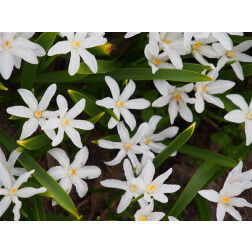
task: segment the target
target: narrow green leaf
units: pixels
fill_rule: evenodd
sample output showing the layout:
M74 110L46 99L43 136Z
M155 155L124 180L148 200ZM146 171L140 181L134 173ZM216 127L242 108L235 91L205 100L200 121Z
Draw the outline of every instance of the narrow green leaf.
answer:
M80 218L74 204L69 196L63 189L45 170L25 151L24 150L21 156L20 156L18 160L21 165L27 170L30 171L34 169L35 171L32 176L43 186L48 189L47 190L49 194L53 195L53 197L56 202L67 211L77 218ZM17 148L17 145L14 140L10 137L0 128L0 142L9 152L13 151L13 149Z
M120 68L120 69L110 72L109 75L110 76L118 81L123 81L126 79L131 79L135 81L138 80L166 80L184 82L196 82L209 81L214 80L208 76L204 75L200 73L187 70L173 69L160 69L154 74L152 74L152 72L151 68ZM104 81L105 75L101 74L99 75L92 75L88 76L85 80L87 83L92 82L99 82Z
M45 211L44 208L43 203L41 197L35 195L35 196L32 197L33 209L34 216L37 222L38 221L46 221Z
M183 63L183 70L187 70L195 72L200 72L200 73L205 70L209 71L213 69L209 66L205 66L200 64L192 63Z
M199 218L200 221L210 221L212 220L211 216L210 211L207 200L199 195L198 194L195 198L195 201L196 205Z
M169 157L176 151L178 150L189 140L193 133L195 128L195 124L197 123L194 123L191 125L181 133L160 153L154 158L153 163L156 168L158 167Z
M32 90L35 77L38 66L38 64L32 64L25 62L23 68L21 80L21 87L27 89ZM57 32L45 32L40 35L38 39L36 39L35 43L37 43L42 46L45 50L47 52L52 45L57 35Z
M0 90L7 91L8 89L9 88L5 87L0 81Z

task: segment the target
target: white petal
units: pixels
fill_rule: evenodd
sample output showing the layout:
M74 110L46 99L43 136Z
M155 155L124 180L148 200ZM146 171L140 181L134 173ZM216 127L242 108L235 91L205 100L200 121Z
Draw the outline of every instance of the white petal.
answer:
M235 84L236 83L226 80L216 80L218 81L211 82L211 83L207 85L207 93L210 94L221 94L232 88Z
M10 205L11 203L11 197L9 196L4 196L0 202L0 217L3 215Z
M11 168L14 167L15 164L17 160L22 153L22 149L20 152L20 148L16 148L18 149L13 150L11 154L10 155L9 159L7 163L7 167Z
M152 106L155 107L162 107L168 104L170 100L170 97L166 96L162 96L160 97L152 103Z
M247 113L248 111L248 105L245 100L241 95L235 94L232 94L225 96L229 99L243 111L245 112L243 113Z
M243 111L239 110L234 110L230 112L224 116L224 118L225 120L230 121L236 123L241 123L245 121L246 120L246 116Z
M145 99L139 98L140 99L135 99L129 100L125 102L124 107L128 109L137 109L139 110L144 109L150 106L150 102L149 101Z
M39 188L25 187L27 188L22 188L17 191L16 194L19 197L24 198L28 198L33 196L37 194L46 192L46 188L43 187Z
M127 192L122 196L122 197L117 209L117 213L121 213L129 206L131 201L133 197L131 193Z
M82 113L85 107L85 104L86 102L84 98L82 99L78 102L67 112L66 117L69 120L73 119L81 113Z
M13 195L12 200L15 204L14 208L13 209L14 217L14 221L19 221L20 217L20 209L22 205L22 203L15 195L14 197Z
M156 185L157 187L162 185L165 181L166 180L167 180L169 176L170 176L172 172L172 168L171 167L168 171L160 175L154 180L153 181L152 183Z
M164 80L154 80L154 84L157 89L162 96L167 96L169 92L168 91L168 82Z
M157 134L153 135L150 139L154 141L162 141L166 139L167 138L171 138L175 136L178 132L179 128L175 126L171 126L173 127L170 127L164 130Z
M181 117L188 122L192 122L193 120L193 115L191 111L188 107L186 103L184 101L180 100L179 99L178 109Z
M84 120L71 120L69 125L74 128L76 128L84 130L92 130L94 128L94 124L88 121Z
M81 177L83 179L93 179L99 177L101 174L101 169L99 167L95 166L84 166L86 167L81 167L78 171L77 173L79 177Z
M80 135L78 131L73 128L69 126L70 127L65 127L65 131L66 133L74 144L79 148L82 148L83 146L82 144Z
M61 122L59 118L51 118L46 121L44 123L42 127L42 130L56 129L57 128L61 125Z
M67 168L70 166L70 161L65 151L59 148L56 148L49 150L48 153L55 158L62 167Z
M195 100L195 109L197 113L202 113L204 111L205 105L204 100L200 92L196 92L195 95L196 99Z
M252 62L252 57L246 54L242 53L237 53L235 56L238 61L245 62Z
M0 162L0 176L2 183L6 189L10 189L11 187L11 177L9 173L6 169L5 166L4 168Z
M148 129L149 127L147 123L142 123L139 127L137 131L133 137L131 138L131 142L135 144L138 144L141 140L145 133Z
M60 116L61 117L65 116L65 114L68 109L68 104L66 99L62 95L58 95L57 98L57 104L59 108L59 112Z
M103 162L106 164L110 166L113 166L120 163L126 155L126 151L125 149L121 149L118 153L116 157L112 160L108 162Z
M235 208L229 205L226 206L226 211L234 218L239 221L242 221L242 218L240 214L236 209L235 211Z
M121 149L123 146L121 142L120 143L118 142L114 142L101 139L99 140L98 141L98 146L102 148L109 149Z
M233 69L236 75L240 80L244 80L243 70L242 69L241 65L238 61L232 64L231 65L231 66Z
M43 96L41 100L40 101L38 106L40 111L45 111L47 108L50 102L56 91L57 87L57 85L55 84L53 84L49 86Z
M155 130L159 122L162 118L162 117L157 115L153 115L150 119L148 123L149 127L149 128L146 134L152 134Z
M29 108L22 106L15 106L7 108L6 112L12 115L20 117L29 118L34 116L34 114Z
M204 99L205 100L210 103L215 105L221 108L224 108L224 104L223 103L220 99L221 98L216 97L205 92L206 93L202 93L204 94L202 95Z
M131 165L128 159L125 159L123 165L125 176L127 181L131 181L134 177L133 170Z
M164 194L160 193L152 193L152 195L151 196L156 200L162 203L167 203L168 201L167 195L166 197Z
M118 123L113 117L111 117L108 123L108 128L111 129L115 127ZM116 106L113 110L113 111L119 120L120 120L120 112L118 108Z
M48 171L49 174L57 181L61 179L66 176L66 170L61 166L57 166L50 168Z
M150 160L148 160L146 165L143 170L140 176L143 177L144 180L147 185L148 185L152 182L155 172L155 168L153 164Z
M222 32L214 32L213 35L221 44L226 50L231 50L233 45L231 38L226 34L228 33Z
M93 73L97 73L98 69L97 61L96 60L95 56L91 54L91 53L84 49L80 49L78 50L81 57L85 63L86 63Z
M122 107L121 109L120 107L120 112L126 123L127 123L131 130L132 132L135 129L136 125L136 121L134 115L126 108Z
M37 99L36 99L31 91L24 89L18 89L18 91L24 101L34 113L36 111L38 110L38 104Z
M214 202L218 202L219 200L219 195L216 191L212 190L202 190L198 192L201 196L210 201Z
M178 108L177 101L174 99L172 99L169 105L168 111L170 116L170 120L171 124L173 124L175 119L177 116L178 112Z
M76 190L80 198L83 198L86 194L88 192L88 188L87 183L78 177L74 177L73 176L72 181L76 188Z
M159 221L166 215L164 213L160 212L154 212L150 214L149 213L147 220L150 221Z
M248 40L246 41L245 41L237 45L233 48L235 52L243 52L248 50L252 45L252 40Z
M9 79L13 70L14 65L14 61L13 57L11 53L5 51L5 50L1 52L0 53L0 59L1 57L0 64L0 71L2 76L5 80Z
M182 69L183 65L182 59L181 58L175 51L171 50L167 50L167 53L172 63L176 68L181 69Z
M129 133L123 122L119 122L117 126L118 133L122 142L124 143L129 141L130 137L129 138Z
M128 188L127 183L124 181L117 180L113 179L106 179L108 180L104 180L100 182L102 186L110 188L113 188L125 190Z
M217 221L223 221L225 216L226 211L226 207L225 209L224 204L220 203L217 204L216 215Z
M178 185L174 185L162 184L157 190L157 192L166 193L173 193L179 190L180 188L180 186ZM154 184L154 181L153 182Z
M72 183L70 179L68 178L70 177L65 177L61 179L59 183L64 190L65 190L67 194L69 194L72 188Z
M30 118L29 120L25 122L23 126L22 131L20 138L20 140L22 140L30 136L37 130L38 126L38 119L34 118Z
M235 207L248 207L252 208L252 204L247 201L246 200L242 198L232 197L229 202L229 204Z
M14 176L19 176L27 172L27 170L23 168L15 167L14 168L10 168L10 174Z
M252 142L252 120L245 120L245 127L246 141L246 145L249 146Z
M76 74L79 69L80 65L80 58L79 53L75 50L71 50L71 53L69 66L68 70L70 75L72 76Z
M115 101L111 98L109 97L107 97L101 100L97 100L96 103L97 105L108 108L110 109L115 107L116 105Z
M127 101L134 92L136 88L136 85L135 84L131 79L124 89L119 98L120 101L125 102Z
M19 188L23 183L27 182L27 181L31 175L32 174L36 171L35 170L31 170L33 171L27 172L25 173L18 177L18 178L13 185L13 188L18 189L19 189Z
M113 99L113 100L117 101L119 99L120 91L119 87L117 83L114 79L109 76L107 76L106 75L105 80L111 92Z
M48 56L52 56L58 54L65 54L69 52L70 52L71 49L69 41L61 41L57 43L53 46L52 46L48 52Z

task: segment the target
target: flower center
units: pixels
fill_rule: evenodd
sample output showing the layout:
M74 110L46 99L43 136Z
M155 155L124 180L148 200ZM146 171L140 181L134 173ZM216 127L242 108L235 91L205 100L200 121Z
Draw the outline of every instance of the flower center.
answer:
M137 220L142 221L147 221L146 217L144 216L139 216L139 219Z
M38 111L35 112L35 116L36 118L40 118L42 116L42 112L38 110Z
M252 120L252 112L249 112L247 115L247 119Z
M206 86L202 86L201 88L202 92L204 92L208 89L207 88Z
M120 101L118 101L117 104L118 107L123 107L124 106L124 102Z
M231 51L227 53L227 57L230 58L232 58L234 55L235 54Z
M147 144L149 144L151 141L148 139L146 139L145 142Z
M137 187L135 184L132 184L130 188L131 190L132 191L136 191Z
M193 50L198 50L201 45L202 47L202 43L200 42L198 42L192 45L192 47Z
M69 124L69 121L65 118L61 120L62 125L64 126Z
M161 64L161 60L160 59L156 59L155 58L154 63L158 65L159 64Z
M10 191L10 195L14 195L17 191L17 189L15 188L11 188Z
M126 144L125 147L128 151L129 150L131 149L131 145L130 144Z
M80 43L79 42L75 40L72 45L74 49L75 47L77 49L80 45Z
M168 44L170 43L170 40L167 39L163 41L163 43Z
M222 202L227 203L231 200L230 199L229 197L223 197L222 200Z
M156 185L153 185L149 186L149 188L147 190L148 193L150 193L155 189Z
M174 96L175 100L179 100L180 99L180 95L181 94L178 93L174 94Z
M10 48L10 43L7 39L4 43L4 46L3 46L5 50L6 50Z
M77 173L76 169L73 169L72 167L71 171L71 175L76 175Z

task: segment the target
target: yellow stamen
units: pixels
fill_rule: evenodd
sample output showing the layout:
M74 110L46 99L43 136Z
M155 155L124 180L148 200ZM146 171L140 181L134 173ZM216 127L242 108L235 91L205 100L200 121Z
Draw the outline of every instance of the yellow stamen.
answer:
M69 121L66 119L62 119L62 125L64 125L64 126L69 124Z
M77 41L74 41L74 47L78 48L80 45L81 44Z
M17 189L13 188L12 187L11 192L12 194L16 193Z
M138 220L141 221L147 221L146 217L144 216L140 216Z
M197 43L192 45L193 50L198 50L201 45L202 47L202 43L201 42L197 42Z
M148 189L148 190L146 191L151 192L155 189L156 185L151 185Z
M118 107L123 107L124 106L124 102L120 101L118 101L117 104Z
M202 92L204 92L208 89L207 88L206 86L202 86L201 88Z
M167 39L163 41L163 43L168 44L170 43L170 40Z
M35 112L35 116L38 118L40 118L42 116L42 112L38 110L38 111Z
M145 142L147 144L149 144L151 141L148 139L146 139Z
M71 169L71 175L76 175L77 173L76 169Z
M7 39L5 42L5 46L7 47L11 44L10 43Z
M161 60L160 59L156 59L154 60L155 64L160 64L161 62Z
M134 183L131 187L131 190L134 191L138 188L137 187Z
M129 150L131 149L131 145L130 144L126 144L125 147L128 151Z
M227 203L231 200L230 199L229 197L223 197L222 200L222 202Z
M174 96L175 99L178 100L180 99L180 97L179 93L176 93Z
M230 58L232 58L234 55L235 54L231 51L227 53L227 57Z
M247 118L251 120L252 118L252 112L250 112L247 114Z

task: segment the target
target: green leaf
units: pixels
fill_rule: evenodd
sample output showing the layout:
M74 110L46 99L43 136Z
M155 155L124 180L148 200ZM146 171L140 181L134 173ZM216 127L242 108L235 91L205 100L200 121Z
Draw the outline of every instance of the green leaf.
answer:
M196 205L199 218L200 221L210 221L212 220L211 216L210 211L207 200L199 195L198 194L195 198L195 201Z
M113 50L115 49L115 45L114 45L110 43L106 43L106 44L98 46L91 48L88 49L89 52L96 56L110 55Z
M173 69L160 69L154 74L152 74L152 72L151 68L120 68L120 69L110 72L109 75L110 76L118 81L123 81L126 79L131 79L135 81L138 80L164 80L184 82L196 82L209 81L214 80L208 76L204 75L200 73L187 70ZM87 83L104 81L105 75L101 74L99 75L92 75L88 76L85 80Z
M35 196L32 197L33 209L34 216L36 221L46 221L45 211L44 208L43 203L41 197L35 195Z
M9 88L5 87L0 81L0 90L7 91L8 89Z
M98 100L96 99L90 95L84 92L80 92L82 93L72 90L68 90L68 92L72 100L76 103L80 100L84 98L86 101L85 109L84 110L88 115L93 116L95 116L93 115L99 113L102 111L106 112L108 115L112 116L115 120L119 122L119 120L112 110L104 107L98 106L95 102Z
M78 219L80 218L76 208L74 204L69 196L65 191L47 172L25 151L24 150L21 156L20 156L18 160L21 165L27 170L30 171L34 169L35 171L32 175L43 187L47 188L47 192L53 195L53 199L62 207L71 214ZM14 140L10 137L0 128L0 142L9 152L13 151L13 149L17 148L17 145Z
M211 162L207 161L205 161L199 167L194 174L186 186L168 214L168 216L171 216L178 217L182 212L194 198L197 195L198 191L202 189L211 176L213 176L218 169L219 169L219 165L217 165Z
M21 80L21 87L27 89L32 90L35 77L38 66L38 64L32 64L25 62L23 68ZM44 32L46 33L42 33L35 41L35 43L37 43L42 46L45 50L46 52L49 50L53 43L57 35L57 32Z
M169 157L176 151L178 150L189 140L193 133L195 128L195 124L197 123L194 123L191 125L181 133L160 153L154 158L153 163L156 168L158 167Z
M205 70L209 71L212 70L214 70L209 66L205 66L200 64L192 63L183 63L183 70L187 70L196 72L200 72L200 73Z

